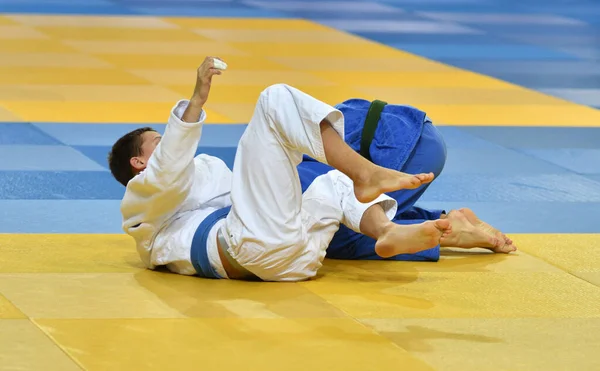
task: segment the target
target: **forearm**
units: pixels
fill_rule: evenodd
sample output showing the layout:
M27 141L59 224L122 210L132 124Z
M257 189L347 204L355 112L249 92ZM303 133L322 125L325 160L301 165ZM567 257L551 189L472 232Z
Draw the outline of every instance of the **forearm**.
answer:
M203 112L203 105L204 105L202 101L193 97L189 102L188 106L183 113L181 117L181 121L188 123L197 123Z
M182 177L185 169L192 165L202 133L202 126L206 116L201 107L186 100L182 100L173 108L167 127L160 143L154 152L148 164L146 171L148 174L148 181L154 182L163 187L168 186L177 181L182 181Z

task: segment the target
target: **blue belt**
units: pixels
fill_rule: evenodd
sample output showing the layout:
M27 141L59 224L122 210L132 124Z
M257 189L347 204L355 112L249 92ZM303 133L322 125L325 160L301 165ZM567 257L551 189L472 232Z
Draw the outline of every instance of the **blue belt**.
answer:
M230 206L215 211L206 217L198 227L193 237L191 249L191 261L197 273L197 275L206 278L212 278L219 279L221 278L211 265L208 257L207 246L208 235L213 226L220 220L225 218L228 214L231 208Z

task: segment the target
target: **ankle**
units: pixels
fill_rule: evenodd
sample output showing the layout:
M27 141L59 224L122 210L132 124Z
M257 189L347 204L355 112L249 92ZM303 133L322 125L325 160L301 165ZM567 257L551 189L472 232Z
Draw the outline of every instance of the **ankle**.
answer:
M377 240L389 233L396 225L396 224L390 221L381 225L377 230L377 234L376 238Z

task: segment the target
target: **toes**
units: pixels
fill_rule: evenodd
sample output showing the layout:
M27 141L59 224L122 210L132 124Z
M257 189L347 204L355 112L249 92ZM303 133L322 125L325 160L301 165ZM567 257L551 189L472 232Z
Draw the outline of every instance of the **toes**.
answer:
M434 174L432 173L421 173L423 174L418 174L414 176L419 179L420 182L424 183L428 183L432 181L434 177Z
M439 219L435 221L435 226L440 230L446 232L450 229L451 225L449 220L447 219Z

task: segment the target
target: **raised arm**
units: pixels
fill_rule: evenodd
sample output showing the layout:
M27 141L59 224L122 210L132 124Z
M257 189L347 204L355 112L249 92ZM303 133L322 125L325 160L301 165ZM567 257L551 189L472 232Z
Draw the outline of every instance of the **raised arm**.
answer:
M194 159L197 147L201 137L203 121L207 118L203 108L208 98L212 80L212 76L222 74L219 70L214 68L213 57L207 57L198 69L196 84L191 99L179 101L171 111L167 127L163 136L148 158L147 163L142 159L143 167L140 173L129 182L125 196L123 200L122 209L125 219L131 219L131 225L135 225L162 217L169 217L179 206L188 194L194 178Z
M214 68L213 57L207 57L198 69L196 85L191 100L180 100L171 112L166 130L161 140L149 160L145 170L144 182L162 189L169 188L177 182L184 183L193 175L193 161L197 147L201 137L203 121L207 118L203 108L208 98L213 75L222 73Z

